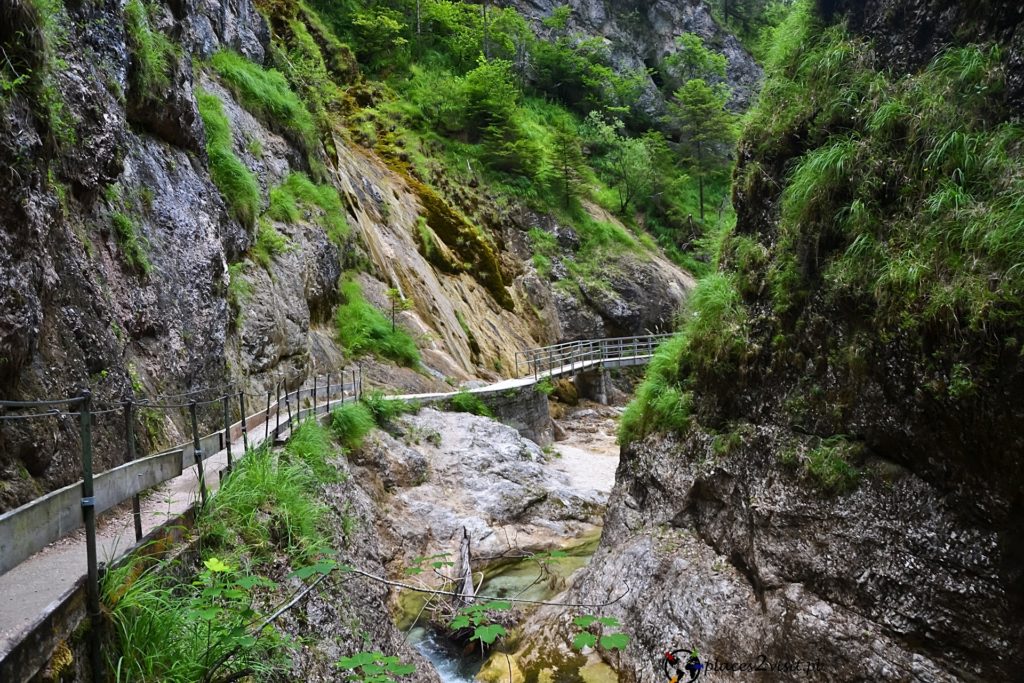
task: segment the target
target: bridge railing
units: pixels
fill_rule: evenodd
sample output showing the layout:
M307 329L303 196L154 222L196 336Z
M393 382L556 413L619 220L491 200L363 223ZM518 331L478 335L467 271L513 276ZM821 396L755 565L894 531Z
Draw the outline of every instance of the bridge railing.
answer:
M602 363L649 358L660 344L674 335L668 333L637 336L574 341L541 348L516 352L516 376L521 377L532 377L536 379L574 373Z

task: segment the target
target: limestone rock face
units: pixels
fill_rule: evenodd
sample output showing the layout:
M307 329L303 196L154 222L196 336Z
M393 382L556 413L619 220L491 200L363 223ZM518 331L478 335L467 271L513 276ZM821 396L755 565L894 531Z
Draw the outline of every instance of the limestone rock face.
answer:
M573 486L567 477L547 463L548 456L532 441L522 438L515 429L492 420L463 413L445 413L425 408L416 415L402 418L394 430L400 439L381 434L364 447L358 461L380 485L381 496L387 492L387 537L408 556L406 562L413 557L457 550L463 527L470 533L474 555L499 555L514 544L524 549L541 548L576 538L599 522L608 495Z
M761 69L736 38L716 23L706 5L698 0L657 0L650 2L631 0L608 2L597 0L571 0L568 4L573 9L568 27L570 31L603 38L607 41L615 67L623 72L655 67L676 50L675 40L681 33L694 33L728 59L727 81L733 92L732 104L741 111L749 107L762 75ZM541 20L566 3L559 0L511 0L508 4L518 9L539 26ZM664 111L664 99L652 79L641 98L641 106L649 115L658 115Z

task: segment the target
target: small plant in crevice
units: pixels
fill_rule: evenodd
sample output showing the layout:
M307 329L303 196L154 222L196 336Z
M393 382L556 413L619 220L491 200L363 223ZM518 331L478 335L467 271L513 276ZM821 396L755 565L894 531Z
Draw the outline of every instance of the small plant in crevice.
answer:
M271 225L269 221L261 218L258 222L256 239L251 251L252 258L268 270L274 257L294 251L296 247L288 238Z
M152 270L152 265L146 252L145 243L145 238L140 236L138 227L133 219L118 210L111 215L111 223L115 239L126 264L133 269L144 275L149 275Z
M232 213L244 226L251 228L255 223L259 210L261 194L259 185L254 175L242 162L233 151L233 139L230 123L224 112L223 105L218 96L197 88L196 97L198 108L206 130L207 146L211 177Z
M231 309L235 314L233 321L235 328L240 327L243 319L243 307L253 294L253 287L251 282L245 278L246 262L243 261L229 265L228 303Z
M624 651L630 641L630 635L617 630L610 633L605 633L605 629L621 629L621 623L615 617L599 617L591 615L583 615L575 618L572 623L580 629L573 639L572 646L578 650L597 647L610 651Z
M340 287L344 303L339 306L335 315L339 340L348 353L353 355L372 354L393 360L405 366L414 367L419 364L420 354L415 342L408 332L401 328L392 329L391 322L385 315L366 300L358 282L347 279Z
M447 399L446 405L447 409L453 412L461 412L489 418L494 418L494 413L484 402L480 397L466 390L462 390Z

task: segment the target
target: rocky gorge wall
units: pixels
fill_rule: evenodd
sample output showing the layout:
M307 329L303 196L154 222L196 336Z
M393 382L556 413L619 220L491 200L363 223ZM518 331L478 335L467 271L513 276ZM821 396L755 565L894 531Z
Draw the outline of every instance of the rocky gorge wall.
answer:
M756 93L762 74L761 69L737 38L723 29L715 20L706 4L698 0L641 2L603 2L595 0L573 0L567 3L551 0L507 0L498 4L514 7L541 26L541 20L551 15L556 8L567 4L572 10L568 28L583 35L600 37L607 42L615 67L621 71L652 69L656 71L666 57L677 51L676 38L683 33L692 33L728 59L727 81L732 91L732 104L741 111L749 107ZM664 98L652 77L641 99L641 106L648 114L656 116L664 112Z
M367 300L386 310L388 288L398 288L413 306L399 318L420 344L425 372L369 364L379 382L430 392L473 377L495 378L507 372L520 348L578 337L669 328L692 280L652 250L620 256L622 277L593 292L563 291L532 267L526 231L535 226L562 236L564 259L579 247L571 229L519 211L490 213L484 240L496 254L497 271L444 272L420 252L419 219L451 216L454 209L412 177L353 143L343 126L300 145L289 117L274 118L246 101L210 64L219 50L233 50L265 69L273 65L275 44L266 16L276 11L301 18L296 3L259 7L246 0L231 3L189 2L154 3L143 20L116 2L35 5L5 0L0 38L17 71L40 76L6 92L0 109L0 396L23 399L70 395L88 386L99 404L119 401L128 394L163 395L236 382L257 393L338 369L353 361L337 343L334 315L342 273L356 269ZM63 417L48 423L4 423L0 429L0 510L8 509L79 477L76 425ZM230 129L229 148L258 184L255 216L239 216L215 184L208 152L211 137L195 99L199 90L218 98ZM270 194L298 172L338 191L349 231L343 239L331 234L324 210L304 205L295 219L284 221L270 213ZM146 93L140 86L139 22L168 37L173 47L167 82ZM342 45L330 41L309 18L335 86L359 88L358 68ZM186 440L183 414L157 415L136 429L143 449ZM119 421L111 418L94 425L98 471L120 463L124 450ZM266 225L285 239L269 253L260 238ZM637 286L658 296L635 300ZM204 424L219 416L202 413Z
M671 350L652 362L650 390L622 455L600 549L567 599L595 603L627 595L609 608L634 637L620 664L630 680L661 680L660 652L696 647L703 661L765 667L764 680L1009 680L1019 677L1024 647L1022 548L1021 365L1017 344L1020 306L1012 281L1013 263L964 239L936 244L927 238L947 226L962 236L971 224L968 215L921 208L942 187L963 182L977 197L972 216L993 212L1016 191L966 165L934 167L949 136L973 135L981 151L1000 127L1017 120L1020 11L1016 3L969 4L909 0L861 3L802 2L809 31L791 23L788 51L765 83L768 107L741 139L734 197L739 222L724 248L722 271L694 292L693 322ZM957 291L942 263L962 253L981 267L991 303L978 310L957 299L936 319L942 291ZM915 251L928 272L905 291L893 284L899 249L870 262L870 239ZM944 79L965 78L964 61L981 54L988 85L958 89ZM885 107L907 106L892 146L878 135ZM925 95L937 92L956 106L949 119L927 120L942 108ZM570 638L568 618L551 612L543 623ZM909 169L903 152L932 162L889 177L888 169ZM1010 167L1019 167L1019 138L1006 149ZM860 258L880 268L860 277Z

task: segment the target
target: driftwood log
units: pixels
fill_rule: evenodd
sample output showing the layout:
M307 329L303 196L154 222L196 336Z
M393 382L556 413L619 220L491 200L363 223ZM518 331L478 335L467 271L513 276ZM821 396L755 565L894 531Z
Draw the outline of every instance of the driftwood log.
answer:
M463 526L463 533L458 556L455 575L457 580L456 592L459 596L454 600L456 609L473 603L476 594L471 563L471 541L467 530Z

